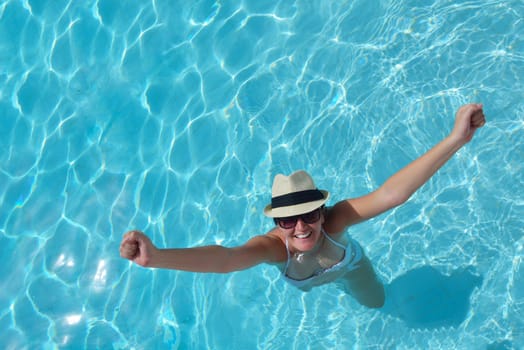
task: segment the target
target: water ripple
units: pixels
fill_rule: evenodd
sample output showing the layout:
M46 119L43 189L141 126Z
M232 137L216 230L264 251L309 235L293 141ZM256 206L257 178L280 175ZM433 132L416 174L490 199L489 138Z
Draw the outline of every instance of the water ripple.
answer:
M513 347L524 342L522 315L522 239L524 131L521 79L524 75L523 6L519 1L342 1L203 1L196 3L177 1L0 1L0 222L0 254L4 259L0 300L0 344L8 348L60 347L167 348L220 348L234 340L238 347L286 349L297 347L346 348L458 348ZM307 168L321 187L330 189L335 200L360 195L376 188L392 173L448 134L456 107L468 101L484 101L488 124L408 204L350 230L365 247L383 279L389 283L411 270L430 265L448 277L459 267L474 267L484 281L471 295L469 312L459 326L421 331L411 329L402 318L364 309L332 285L304 294L282 284L275 269L265 266L226 276L140 269L117 257L121 234L131 228L145 229L159 246L181 247L199 244L239 244L272 225L259 214L268 200L272 174Z

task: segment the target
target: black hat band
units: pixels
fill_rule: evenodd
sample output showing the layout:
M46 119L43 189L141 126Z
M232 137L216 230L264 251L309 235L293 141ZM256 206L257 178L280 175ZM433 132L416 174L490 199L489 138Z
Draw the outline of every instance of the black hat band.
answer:
M323 193L317 189L312 190L307 190L295 192L290 193L272 198L271 202L271 206L273 209L276 208L283 207L300 204L324 199Z

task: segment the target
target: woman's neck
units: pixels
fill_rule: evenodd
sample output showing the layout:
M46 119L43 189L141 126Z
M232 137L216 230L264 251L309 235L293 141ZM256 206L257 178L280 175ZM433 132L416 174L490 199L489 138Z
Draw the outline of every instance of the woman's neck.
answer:
M325 240L325 235L323 231L323 229L321 229L321 234L318 240L315 245L311 250L305 251L296 250L293 254L299 260L303 259L307 257L316 256L319 252L324 244Z

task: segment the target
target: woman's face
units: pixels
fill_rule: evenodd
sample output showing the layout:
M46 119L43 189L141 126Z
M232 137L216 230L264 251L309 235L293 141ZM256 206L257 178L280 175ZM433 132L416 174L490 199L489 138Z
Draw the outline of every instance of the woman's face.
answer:
M293 217L276 219L279 227L286 237L289 244L293 251L299 251L304 252L312 250L320 240L322 225L324 221L323 211L320 207L311 212Z

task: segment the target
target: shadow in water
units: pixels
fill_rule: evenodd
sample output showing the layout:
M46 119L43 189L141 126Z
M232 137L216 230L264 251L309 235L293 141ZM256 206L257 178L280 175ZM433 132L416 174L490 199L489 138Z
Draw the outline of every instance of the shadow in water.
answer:
M470 303L470 296L474 289L482 284L482 277L473 273L471 268L455 270L450 276L444 275L431 266L426 266L409 271L394 280L390 284L385 286L386 290L386 301L382 310L391 316L401 319L411 328L423 329L447 327L454 327L459 325L466 319Z

